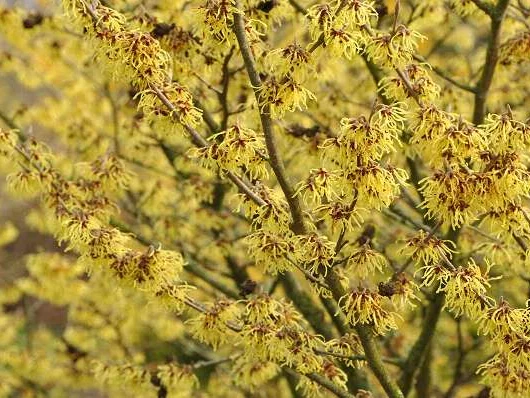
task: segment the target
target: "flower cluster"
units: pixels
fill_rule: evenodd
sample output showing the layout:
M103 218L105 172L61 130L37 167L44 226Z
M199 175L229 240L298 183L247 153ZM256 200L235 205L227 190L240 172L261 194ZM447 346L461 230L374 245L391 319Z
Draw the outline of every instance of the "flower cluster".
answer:
M500 63L504 65L516 64L519 63L524 62L528 59L527 55L530 47L530 32L526 31L520 33L509 39L501 45L500 50Z
M365 279L376 274L376 272L382 272L388 265L388 259L382 254L373 249L369 243L365 243L363 244L357 244L350 248L345 265L345 271L347 275L353 279Z
M472 260L464 267L460 267L454 270L445 272L439 277L441 284L437 291L445 292L446 306L457 316L466 315L473 319L477 319L484 309L491 305L492 299L487 296L487 291L490 286L490 282L489 272L491 268L491 264L487 264L484 271Z
M321 337L309 333L303 329L300 314L287 303L276 300L264 294L251 297L248 301L244 316L247 320L242 332L246 352L240 361L240 366L257 366L258 378L262 377L259 373L262 367L267 365L270 361L295 368L302 374L317 372L321 374L338 385L343 386L346 381L345 373L332 362L326 360L315 352L319 348L323 348ZM274 368L266 368L269 376ZM328 369L323 374L322 369Z
M442 167L445 163L454 164L461 164L468 158L477 158L482 150L486 148L486 140L483 132L478 129L470 123L464 120L458 115L446 112L433 105L420 108L414 113L414 120L411 130L413 133L410 142L416 150L428 164L434 167Z
M272 118L277 119L282 117L286 111L292 112L298 109L305 109L307 106L307 99L316 100L316 97L309 90L293 80L286 79L279 80L274 77L268 79L259 87L260 99L262 110L267 109L264 107L270 107L270 113Z
M395 76L388 76L382 79L380 83L380 90L386 97L401 101L418 99L423 102L431 103L439 97L440 93L440 88L432 79L428 71L428 66L412 63L403 67L403 73L408 81L408 85L401 77Z
M405 246L402 251L408 256L409 256L419 264L438 264L444 259L450 259L453 251L452 246L454 247L454 242L447 240L442 240L435 236L434 234L425 232L424 230L420 230L415 236L407 240Z
M403 126L405 112L399 104L387 105L377 105L368 119L363 116L357 118L346 118L341 120L341 133L335 138L330 138L323 143L324 157L332 163L341 167L338 172L341 177L339 181L343 188L335 188L335 191L344 192L344 200L351 202L354 198L363 207L380 209L389 206L400 190L400 186L407 178L406 172L389 164L383 165L379 162L383 156L394 149L393 143L397 138Z
M219 43L235 41L235 38L231 27L233 24L233 13L240 12L236 7L234 1L228 0L206 0L206 2L200 7L197 10L198 15L201 19L205 35L210 38Z
M281 273L292 270L294 266L289 256L294 252L294 246L293 237L286 237L282 235L262 230L258 230L245 238L248 247L248 251L254 260L257 266L272 274Z
M398 329L396 321L397 314L386 309L384 303L385 298L378 293L367 289L355 289L340 299L339 305L346 315L347 321L353 325L371 325L376 333L383 334L393 329Z
M512 307L502 298L501 300L486 311L480 320L481 331L489 335L497 352L491 359L479 366L478 373L482 375L482 381L491 387L493 393L511 396L524 396L530 387L527 376L530 363L528 359L529 350L528 327L527 328L529 313L528 308L521 309Z
M310 175L306 180L300 183L297 190L297 194L302 194L305 202L313 202L318 204L322 201L332 201L337 199L341 196L340 192L334 192L340 177L337 172L330 172L323 168L310 170Z
M237 321L239 310L233 301L219 300L213 304L210 308L206 308L203 313L188 320L187 323L190 327L195 338L202 342L206 342L216 349L220 344L228 342L234 335L229 323Z
M124 79L140 91L140 107L149 115L153 114L162 116L175 113L182 123L194 125L201 117L201 113L194 105L189 91L177 83L172 81L171 72L172 61L168 53L162 49L160 42L149 33L138 30L128 29L125 16L116 11L96 3L96 7L86 5L83 1L73 3L82 6L76 12L81 14L84 27L95 41L97 54L102 60L106 60L109 71L115 78ZM92 23L91 18L97 19L97 23ZM160 93L165 96L162 100Z
M207 162L214 162L221 170L234 171L242 169L248 172L252 178L256 179L268 177L267 169L262 160L266 151L264 139L263 135L257 133L250 129L235 125L226 130L211 136L209 139L213 144L200 148L194 148L188 153L191 155Z
M342 2L337 2L330 4L324 4L312 6L308 11L307 16L309 20L309 28L312 39L316 42L322 40L325 46L329 49L330 53L338 57L344 57L350 60L354 54L362 52L366 41L366 35L362 28L370 25L372 19L377 16L376 10L371 2L355 0L349 0Z
M385 67L401 67L411 62L413 54L415 53L418 46L418 40L423 40L426 38L418 32L410 29L404 25L398 24L393 31L389 32L376 33L371 39L366 49L367 57L376 64Z

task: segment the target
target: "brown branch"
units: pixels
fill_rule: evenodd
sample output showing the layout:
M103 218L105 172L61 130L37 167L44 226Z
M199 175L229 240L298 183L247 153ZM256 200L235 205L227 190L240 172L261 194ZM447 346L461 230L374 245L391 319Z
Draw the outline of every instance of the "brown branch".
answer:
M293 232L303 234L306 230L300 205L298 198L294 197L294 193L287 179L283 165L277 151L272 128L272 121L269 114L269 107L266 103L260 110L260 117L266 140L271 165L290 207L293 219ZM403 398L403 395L395 382L386 371L377 348L371 326L357 325L355 329L360 337L369 365L384 389L391 398ZM258 105L262 104L259 91L261 80L257 72L253 56L246 36L243 17L242 13L238 12L234 14L234 22L235 32L246 67L249 78L254 90ZM339 276L331 269L326 278L326 282L331 289L334 297L337 301L346 294L340 282ZM236 8L241 9L240 2L236 1ZM337 14L345 4L344 2L339 7Z
M490 4L486 2L483 0L471 0L478 8L488 15L490 15L491 16L494 10L494 7Z
M299 202L293 195L292 189L286 178L284 169L276 150L272 128L272 122L270 118L268 105L264 105L261 109L260 114L272 167L289 204L293 218L293 232L298 233L305 233L305 228ZM402 398L403 395L398 386L386 371L377 348L371 326L365 325L357 325L355 329L361 340L370 367L387 393L392 398ZM261 85L261 80L255 68L255 64L245 32L243 17L240 13L235 13L234 18L235 32L251 83L253 86L258 105L262 103L260 98L259 89ZM346 294L335 271L330 270L325 280L332 291L334 297L337 301ZM309 51L313 51L324 42L323 37L318 42ZM345 3L343 2L339 7L337 14L341 10ZM240 8L239 1L235 5Z
M307 10L300 4L295 0L289 0L289 4L295 9L295 11L303 16L305 16L307 12Z
M392 398L404 398L404 395L394 379L387 372L380 353L377 347L372 327L365 324L358 324L353 327L360 339L361 344L365 353L366 359L372 371L389 397ZM338 301L347 294L341 284L340 277L332 268L326 277L326 281L332 292L335 300Z
M449 388L445 394L444 393L444 398L449 398L453 397L460 382L462 378L462 369L464 360L467 353L463 346L463 342L462 325L461 326L462 318L460 317L455 320L457 328L457 338L458 346L457 344L458 355L452 382Z
M486 57L483 69L482 74L476 88L473 116L473 123L476 125L483 123L486 110L486 103L489 90L492 83L494 73L498 60L502 22L510 0L499 0L495 7L487 6L481 1L473 0L476 5L488 13L491 19L491 31L487 49ZM486 7L487 11L482 7Z
M431 391L432 375L433 355L432 344L430 344L425 354L420 367L416 381L415 385L416 395L418 397L428 397L432 396Z
M229 171L224 171L224 173L239 189L243 193L260 206L266 205L265 201L258 196L252 189L252 187L248 186L240 177ZM178 112L176 108L162 91L157 86L152 86L150 87L157 96L170 111L176 121L180 123L177 116ZM199 147L204 147L209 145L206 139L201 136L194 128L188 125L182 125L190 135L193 143ZM97 22L98 20L98 15L92 7L84 2L85 8L93 20Z
M429 305L423 323L423 327L419 336L412 347L403 368L403 372L398 383L406 397L412 386L413 381L417 371L430 347L432 340L434 336L437 324L444 306L445 298L445 293L434 293L434 298ZM460 228L455 230L450 230L446 237L456 244L460 232ZM449 268L454 270L456 267L443 254L443 263Z
M222 76L221 80L222 88L221 92L218 96L218 98L222 108L222 112L221 129L223 130L227 129L228 119L230 115L230 111L228 105L228 93L230 80L230 76L229 63L233 55L234 51L233 45L225 58L223 62L222 69Z
M212 115L198 99L194 98L193 102L194 104L197 108L201 109L203 115L203 119L205 123L209 129L212 134L214 134L220 131L221 129L219 125L217 124Z
M434 335L436 326L444 304L444 299L445 297L443 293L436 293L434 300L427 309L427 313L422 323L424 326L418 338L411 349L403 367L403 372L399 380L399 384L405 396L407 396L412 386L413 380L417 370L421 363L422 359L427 351Z
M460 82L449 76L447 72L429 63L430 68L439 76L455 86L465 91L473 93L477 93L477 88L465 84ZM419 62L427 63L427 60L423 57L418 55L414 55L413 58Z
M21 142L25 142L28 138L27 136L23 134L19 126L14 122L12 118L8 117L6 114L1 111L0 112L0 118L8 127L14 131L17 135Z
M367 361L366 356L362 355L357 355L353 356L349 355L344 355L323 350L318 350L318 349L314 351L318 354L335 357L339 359L345 360L360 361ZM387 363L400 367L403 365L401 358L391 358L383 357L382 360Z
M347 391L338 386L330 380L323 376L314 373L311 373L302 375L316 382L338 397L343 398L355 398L355 396ZM289 374L297 376L300 374L292 369L287 367L283 367L284 371Z
M253 89L258 106L260 118L265 139L270 164L288 203L293 220L293 232L300 234L306 234L306 229L302 209L298 198L293 194L295 193L288 179L283 162L278 151L275 136L273 130L272 120L270 116L270 105L265 103L262 99L259 91L262 84L261 79L256 68L255 62L245 30L245 25L243 13L239 11L233 14L234 22L234 30L245 65L249 79ZM241 11L241 5L239 1L236 1L236 8Z
M259 90L262 83L256 68L255 63L245 31L244 16L239 11L234 14L234 30L249 79L252 85L258 106L260 118L265 139L270 164L288 203L293 220L292 229L295 233L300 234L306 233L301 206L287 177L284 166L277 149L272 124L269 105L261 106L262 102ZM324 314L316 305L309 294L300 288L295 278L287 273L281 276L281 281L285 285L287 294L315 330L325 336L332 336L331 330L324 321ZM240 11L241 7L240 2L236 2L236 6Z
M231 182L232 181L238 188L241 192L245 194L256 203L261 206L266 205L265 201L261 198L239 177L229 171L223 171ZM204 147L210 145L195 129L188 125L184 125L185 129L190 135L194 144L199 147ZM175 107L167 97L159 88L152 86L152 89L158 97L171 112L176 119L177 111Z

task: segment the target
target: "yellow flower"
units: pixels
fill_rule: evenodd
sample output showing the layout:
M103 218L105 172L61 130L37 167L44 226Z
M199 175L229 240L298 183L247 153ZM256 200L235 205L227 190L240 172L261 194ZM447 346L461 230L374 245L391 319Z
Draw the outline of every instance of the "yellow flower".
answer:
M449 240L442 240L438 238L431 233L428 233L421 229L415 236L406 241L406 246L401 251L407 255L412 257L412 259L418 263L425 264L437 264L445 258L450 259L454 250L450 248L450 246L455 247L455 244Z
M200 26L206 37L215 42L228 43L235 42L235 36L232 29L233 21L233 14L240 12L235 5L235 2L231 0L206 0L202 6L198 7L197 12L201 22Z
M397 329L395 317L398 315L383 308L382 296L377 293L364 288L362 289L352 290L350 293L342 297L339 301L339 305L345 315L347 320L351 325L364 324L373 326L375 332L379 334L383 334L393 329Z
M412 279L409 279L405 273L399 273L398 275L394 274L390 281L386 282L380 282L378 285L378 291L381 296L389 297L395 308L403 310L408 306L415 307L414 301L419 299L415 294L418 289L418 287Z
M434 167L441 167L446 163L458 165L465 164L467 158L478 159L481 153L486 147L486 138L484 132L463 119L459 116L439 110L436 106L432 105L420 109L415 116L412 128L413 136L410 141L413 146L424 160Z
M377 18L378 14L374 7L374 3L372 1L362 0L346 0L344 1L336 0L336 8L342 6L342 9L337 18L336 25L339 26L343 25L348 27L351 29L359 29L366 25L370 25L372 19Z
M148 291L155 292L162 286L167 286L172 284L178 282L184 266L184 261L181 254L173 251L166 250L162 250L153 246L149 246L146 252L138 252L131 250L112 256L110 266L117 276L122 279L129 280L139 287Z
M281 191L273 189L258 181L254 185L256 195L265 201L265 205L258 205L246 195L242 194L237 195L240 202L237 212L243 207L245 215L248 219L252 220L252 224L255 229L264 228L271 232L278 232L285 233L290 230L291 216L287 204Z
M145 115L152 117L168 117L175 116L184 125L194 127L202 120L202 110L194 106L192 95L186 87L182 86L175 82L165 83L157 88L165 96L174 108L169 110L166 104L162 103L153 89L148 88L138 94L140 99L138 103L138 108L142 110Z
M375 274L376 271L381 272L388 266L388 260L384 255L371 248L369 244L355 245L349 254L346 262L345 269L347 276L355 280L360 279L364 279Z
M192 392L200 387L199 381L197 377L193 372L193 369L189 366L178 366L174 364L158 365L156 374L160 380L162 385L166 388L169 396L189 396Z
M321 216L319 220L324 220L329 223L334 231L338 228L340 230L344 229L348 231L352 230L356 227L360 227L364 219L359 215L357 207L355 202L349 204L345 204L337 201L323 204L315 209L315 212Z
M270 361L296 368L303 373L317 371L323 359L313 351L322 345L322 339L305 331L302 326L301 315L288 303L275 300L265 295L260 295L250 300L246 309L247 320L241 333L248 355L252 355L256 360L265 361Z
M328 139L322 144L322 148L327 152L326 156L340 164L345 170L354 170L361 164L365 164L371 161L381 159L385 154L394 150L394 142L398 140L398 135L403 126L404 116L404 111L399 107L399 103L391 106L383 105L376 106L372 115L369 120L363 116L356 118L345 118L341 119L341 131L338 137Z
M203 312L186 321L192 331L193 336L202 342L210 344L215 351L221 345L233 339L236 335L227 323L237 321L239 314L239 310L234 302L223 300L219 300L212 305Z
M296 258L311 274L316 275L322 274L327 275L327 270L331 267L335 253L334 252L334 244L324 235L320 235L316 234L302 235L295 236L295 254Z
M97 26L94 36L100 41L101 45L97 47L97 54L100 59L108 61L107 66L114 78L120 80L126 79L142 90L149 88L151 85L162 86L170 79L170 73L171 59L168 53L162 49L159 42L148 33L135 30L127 30L115 31L105 30L102 26Z
M421 206L427 210L426 216L442 221L446 225L451 225L454 229L475 219L478 211L483 209L482 201L477 192L474 175L467 170L461 170L436 171L433 175L420 181L423 194L425 199Z
M343 57L350 60L357 54L361 53L364 47L366 40L365 36L360 32L351 32L341 28L331 28L326 39L326 49L331 54L337 57Z
M262 83L262 85L258 88L260 105L261 109L268 105L270 108L270 114L273 119L279 119L283 117L286 112L293 112L296 110L302 110L307 108L307 100L316 100L316 96L311 91L304 87L291 76L287 76L280 79L274 77L270 77Z
M310 7L307 11L307 16L309 23L309 28L311 37L314 41L318 40L321 34L323 34L327 37L334 23L334 18L336 7L333 7L327 4L321 4Z
M490 308L488 308L478 320L479 324L479 333L491 335L502 339L507 335L512 334L516 334L524 335L527 321L528 321L528 312L526 309L512 308L506 300L502 299L495 305Z
M518 121L514 119L510 109L501 115L493 114L488 114L485 123L479 127L484 131L489 143L489 147L492 152L496 154L502 154L519 150L526 147L530 144L530 127L526 124Z
M347 174L346 178L350 184L352 184L358 194L358 201L361 206L368 208L373 208L379 210L390 205L396 197L398 197L401 190L401 186L404 185L408 176L405 170L396 168L391 165L382 166L375 162L371 162L364 166L361 166L356 170Z
M99 158L91 163L91 174L104 186L109 186L113 189L127 187L131 174L125 167L122 160L114 155L107 155L109 156Z
M303 49L300 45L294 43L285 47L271 51L267 55L265 61L268 70L272 71L280 77L287 76L291 76L295 81L304 82L307 78L316 73L313 56L311 53Z
M471 259L466 267L460 267L445 273L437 292L445 292L445 306L448 308L457 316L465 315L475 320L480 318L488 307L492 305L493 299L487 296L487 291L490 286L490 282L489 272L492 266L487 263L484 271Z
M293 270L294 267L289 258L294 249L293 238L278 234L276 234L263 230L259 230L245 237L245 241L248 246L248 253L254 260L257 266L261 268L266 272L274 275Z
M140 366L131 364L115 365L105 364L99 361L94 361L92 368L96 378L100 380L104 383L113 384L120 384L123 386L130 386L131 388L144 394L153 394L156 390L150 381L150 373Z
M347 333L339 338L330 340L325 342L326 351L346 357L352 357L357 356L362 354L362 346L359 337L355 334ZM348 366L352 367L359 368L364 365L364 361L346 358L340 359Z
M14 130L8 130L0 128L0 153L3 156L14 154L14 148L16 147L18 140Z
M235 384L249 390L250 392L254 392L260 387L275 377L279 373L281 369L278 364L268 361L263 361L257 360L249 355L245 355L236 359L231 370L233 374Z
M295 195L302 195L306 202L308 196L312 203L320 204L320 203L334 200L340 197L340 192L336 191L340 177L338 173L334 171L328 171L323 168L310 170L310 175L306 180L299 183Z
M269 323L278 319L280 315L281 307L284 303L273 298L267 294L258 294L249 298L246 303L244 315L247 322L251 324Z
M413 93L423 102L430 103L438 98L440 94L440 87L435 83L427 72L426 68L421 65L412 63L405 66L402 72L403 72L408 79L412 88L412 93L400 77L387 76L382 79L380 83L380 89L386 97L393 98L400 101L407 100L416 101L413 97Z
M415 274L421 273L423 281L421 286L431 286L433 283L443 281L450 277L450 271L443 265L439 263L433 263L420 268L419 268Z
M530 48L530 31L524 31L520 32L507 40L500 46L500 50L499 61L501 65L505 65L516 64L528 61L528 52Z
M477 371L482 377L482 382L491 388L491 393L495 396L511 398L527 397L530 390L530 367L516 363L511 363L506 356L498 354L485 363L479 366Z
M423 35L400 24L391 33L377 33L368 43L365 51L369 59L377 65L384 67L402 67L411 61L413 55L418 47L417 40L422 40L426 39Z
M36 171L28 170L23 170L18 172L11 174L7 176L7 181L9 190L15 193L22 195L32 196L36 194L40 191L41 186L40 181L41 174Z
M208 140L214 142L208 146L200 148L194 148L187 152L192 157L196 157L207 162L206 165L210 166L209 163L215 163L221 170L232 171L240 173L243 170L248 172L253 179L268 178L268 172L263 159L266 149L263 135L252 130L238 125L234 125L226 130L213 135Z
M495 234L509 239L513 239L512 232L522 237L526 237L530 236L530 225L528 225L527 220L526 210L516 203L508 203L500 208L494 208L485 213L484 217L481 221L481 225L485 225Z

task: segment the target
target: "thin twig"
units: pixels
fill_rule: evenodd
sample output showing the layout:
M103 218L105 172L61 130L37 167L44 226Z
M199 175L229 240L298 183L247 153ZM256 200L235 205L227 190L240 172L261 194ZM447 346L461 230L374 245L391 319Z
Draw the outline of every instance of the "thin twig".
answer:
M245 65L249 79L253 89L258 106L259 114L265 139L270 165L283 192L290 209L293 220L293 229L295 233L304 234L306 233L303 214L299 199L294 195L294 191L288 179L282 160L278 151L270 115L270 105L266 104L262 106L263 102L261 98L260 89L262 85L261 79L257 71L255 62L245 30L244 15L239 11L233 14L234 22L234 30ZM240 1L236 1L236 8L241 11L241 6Z
M263 199L258 196L241 178L237 176L233 173L229 171L224 171L229 180L231 180L239 189L256 203L261 206L265 205L266 203ZM199 147L204 147L209 145L205 138L202 137L195 129L188 125L184 125L185 129L190 135L194 144ZM159 88L152 86L152 90L154 91L157 96L171 112L176 117L177 111L175 107L163 92Z
M314 352L321 355L332 356L343 360L360 361L366 361L366 356L362 355L353 355L355 356L341 354L323 350L315 349ZM399 358L382 357L383 362L391 364L399 367L403 365L403 360Z
M8 127L14 131L22 142L26 141L28 137L22 133L22 132L19 126L14 122L12 118L8 117L6 114L1 111L0 112L0 118Z
M460 89L473 93L476 93L477 91L476 87L473 87L460 82L459 82L447 74L447 72L429 63L430 68L438 75ZM427 63L427 60L423 57L418 55L414 55L413 58L420 62Z
M355 396L337 385L327 378L323 376L319 375L315 373L311 373L302 375L316 382L338 397L343 398L355 398ZM292 369L288 367L282 368L288 373L294 375L299 375L299 373Z
M487 51L482 74L476 88L473 116L473 123L476 125L483 123L486 110L486 102L488 93L493 80L494 73L498 60L502 22L510 0L499 0L498 4L493 8L482 1L476 0L472 0L475 4L489 15L491 19L491 31L488 43Z

